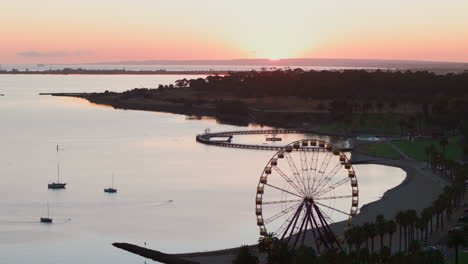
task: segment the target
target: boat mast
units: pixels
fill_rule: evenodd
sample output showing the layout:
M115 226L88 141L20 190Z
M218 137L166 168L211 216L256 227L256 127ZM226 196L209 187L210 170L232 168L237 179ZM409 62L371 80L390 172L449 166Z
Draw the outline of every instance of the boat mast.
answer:
M60 164L59 150L61 150L63 149L60 149L58 143L56 147L57 155L57 174L58 182L56 183L60 183L60 167L59 162Z

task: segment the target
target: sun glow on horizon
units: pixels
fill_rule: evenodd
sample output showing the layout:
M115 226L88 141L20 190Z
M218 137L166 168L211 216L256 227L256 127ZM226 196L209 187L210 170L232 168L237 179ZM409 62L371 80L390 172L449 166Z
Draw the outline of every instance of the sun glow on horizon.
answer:
M254 1L240 0L233 4L229 2L211 0L201 1L167 1L157 0L136 4L131 0L104 1L82 0L79 5L72 5L62 0L21 0L5 2L1 8L8 11L0 16L0 24L9 26L0 27L0 36L4 36L0 53L1 64L72 63L148 60L156 59L167 60L186 60L254 58L275 61L288 58L310 58L399 59L468 62L468 38L466 13L468 9L468 0L454 0L450 6L440 0L390 1L349 1L333 0L321 2L298 0L293 4L288 2ZM264 12L266 3L268 3L268 12Z

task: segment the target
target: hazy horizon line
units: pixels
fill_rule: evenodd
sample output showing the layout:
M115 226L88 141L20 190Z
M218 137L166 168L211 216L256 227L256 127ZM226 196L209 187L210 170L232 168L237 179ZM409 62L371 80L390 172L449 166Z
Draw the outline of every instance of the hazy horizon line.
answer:
M377 67L386 65L391 66L449 66L468 67L468 62L441 61L427 60L395 59L366 59L344 58L281 58L277 59L263 58L239 58L237 59L159 59L137 60L110 61L79 63L45 63L19 64L3 64L6 65L33 65L37 64L52 65L161 65L165 64L172 65L227 65L264 66L312 66L350 67L354 66L361 67Z

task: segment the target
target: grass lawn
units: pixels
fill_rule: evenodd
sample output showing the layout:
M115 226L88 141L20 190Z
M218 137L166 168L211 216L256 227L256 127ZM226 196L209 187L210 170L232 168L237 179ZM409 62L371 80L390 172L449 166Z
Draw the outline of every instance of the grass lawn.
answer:
M459 262L457 263L468 263L468 252L460 252L459 255Z
M374 143L367 146L366 145L365 151L373 155L385 158L394 159L400 159L401 155L387 143Z
M460 247L459 251L458 262L459 264L463 264L468 263L468 252L463 252ZM450 261L449 262L450 264L454 264L455 262L455 257L452 257L454 258ZM453 249L449 249L452 250L453 252Z
M432 140L426 139L428 140L417 140L413 142L405 140L396 141L392 142L404 152L404 153L410 157L422 161L426 161L427 157L424 149L432 144L440 151L442 151L442 148L439 143L439 139L430 139ZM450 137L448 140L449 144L446 147L445 154L447 158L453 160L461 158L463 154L463 150L458 142L458 137Z
M324 132L349 131L361 132L365 133L376 134L400 134L400 130L399 121L406 116L400 114L384 113L370 113L366 114L353 114L351 120L347 121L336 121L330 120L327 124L323 124L320 129ZM426 128L425 124L421 124L422 128Z

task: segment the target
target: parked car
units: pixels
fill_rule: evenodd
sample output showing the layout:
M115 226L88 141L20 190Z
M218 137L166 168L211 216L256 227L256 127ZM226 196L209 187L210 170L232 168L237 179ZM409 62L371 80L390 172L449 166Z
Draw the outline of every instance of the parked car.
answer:
M423 248L423 251L439 251L439 248L437 246L433 245L431 246L427 246Z
M464 227L462 226L456 226L448 230L448 232L459 232L464 230Z
M459 217L458 221L461 222L468 222L468 215L466 212L463 216Z

